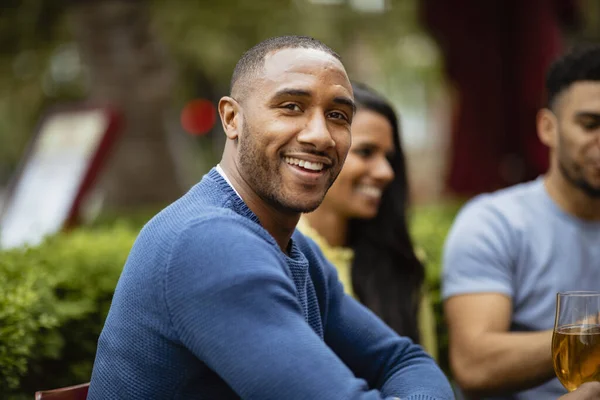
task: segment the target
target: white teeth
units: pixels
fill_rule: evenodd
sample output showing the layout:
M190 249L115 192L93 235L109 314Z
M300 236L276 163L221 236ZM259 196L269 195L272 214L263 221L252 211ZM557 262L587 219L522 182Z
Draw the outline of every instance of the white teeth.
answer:
M361 193L370 197L379 198L380 198L382 194L382 190L381 189L374 186L366 185L362 185L357 188L357 191Z
M316 171L320 171L324 168L324 164L319 162L311 162L304 160L299 159L290 157L284 157L284 161L289 164L292 165L296 165L309 170Z

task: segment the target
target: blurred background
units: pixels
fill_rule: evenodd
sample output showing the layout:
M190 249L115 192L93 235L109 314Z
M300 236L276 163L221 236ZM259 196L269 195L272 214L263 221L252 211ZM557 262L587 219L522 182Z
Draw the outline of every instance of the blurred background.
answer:
M125 116L126 128L103 179L105 207L130 207L145 203L169 202L200 177L219 158L224 138L213 108L194 100L205 99L213 105L227 92L231 71L242 52L267 37L285 34L307 34L326 42L341 54L351 78L369 83L393 100L402 118L403 137L415 201L435 201L447 195L467 196L534 177L545 169L545 152L537 142L533 123L534 113L541 103L544 69L559 52L574 42L600 37L600 2L592 0L475 1L469 0L268 0L251 1L233 0L225 2L173 0L119 1L3 0L0 17L0 191L6 186L20 160L42 113L52 104L85 100L117 107Z
M468 196L531 178L544 171L547 158L534 133L534 115L543 98L544 69L559 52L576 42L600 38L600 2L593 0L476 1L472 0L273 0L212 2L177 0L131 1L3 0L0 13L0 193L11 179L43 113L52 105L84 101L113 106L123 113L126 126L101 180L104 207L110 209L169 202L201 177L220 158L224 137L213 106L228 90L229 75L242 52L266 37L285 34L307 34L322 40L340 53L352 79L367 82L393 100L402 118L403 141L408 157L414 202L436 202L448 196Z
M413 235L427 258L428 281L434 292L439 285L439 258L445 234L459 203L474 195L531 179L546 171L547 153L535 136L535 114L543 102L544 73L551 60L574 44L600 40L600 0L234 0L218 1L196 0L2 0L0 7L0 208L25 161L29 146L44 115L59 105L109 107L120 116L120 134L81 205L83 229L68 237L59 236L26 253L0 252L0 276L13 278L1 280L0 311L11 290L24 299L10 314L0 312L0 328L21 323L21 332L0 333L0 390L54 386L83 382L89 372L91 354L124 258L139 227L153 212L180 196L220 159L225 139L215 109L219 97L228 94L229 79L240 54L266 37L288 34L310 35L327 43L341 55L351 78L369 84L391 99L400 115L414 208ZM40 281L39 268L26 280L25 265L40 264L54 278ZM42 371L67 365L70 372L58 381ZM445 364L443 323L438 302L441 364ZM73 329L86 317L90 329L73 339ZM44 195L29 207L44 209ZM47 190L53 191L52 175L44 179ZM127 228L112 223L123 220L132 221ZM45 342L42 353L32 349ZM83 344L67 351L74 341ZM26 296L27 289L38 296ZM26 347L14 348L14 341Z

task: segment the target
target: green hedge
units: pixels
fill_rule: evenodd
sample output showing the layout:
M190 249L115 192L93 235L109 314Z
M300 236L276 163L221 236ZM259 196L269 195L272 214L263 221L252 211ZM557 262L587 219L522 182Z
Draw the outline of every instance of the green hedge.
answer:
M24 267L23 257L29 257L30 252L6 252L0 258L0 393L6 393L19 386L20 377L26 373L31 355L34 349L41 354L52 354L52 339L51 330L59 326L59 321L56 311L54 298L51 288L46 283L50 276L45 272L39 272Z
M112 227L92 230L78 230L50 238L39 246L23 250L13 250L0 253L0 393L7 399L31 399L36 390L60 387L83 382L89 380L98 337L108 310L116 282L137 233L136 229L121 224Z
M36 390L60 387L89 381L99 334L110 305L112 294L126 258L144 218L138 218L131 224L105 222L85 229L79 229L50 238L38 247L0 252L0 391L3 399L13 400L30 399ZM441 315L439 284L441 253L443 242L456 212L457 205L417 207L411 219L411 228L415 242L426 260L427 280L434 303L438 325L440 364L447 371L447 335Z
M442 254L444 241L461 204L457 202L447 204L423 206L416 207L413 213L410 225L413 239L421 257L425 260L426 280L431 297L436 318L438 346L438 362L443 370L449 374L448 348L448 335L446 325L443 318L443 310L441 298L441 284Z

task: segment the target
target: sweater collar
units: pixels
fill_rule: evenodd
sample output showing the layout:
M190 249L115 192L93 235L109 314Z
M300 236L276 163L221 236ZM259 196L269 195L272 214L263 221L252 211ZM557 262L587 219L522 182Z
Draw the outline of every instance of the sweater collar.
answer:
M230 202L234 211L260 225L260 221L256 215L246 204L224 177L217 170L215 166L208 172L208 177L217 184L219 188L227 198L227 202Z

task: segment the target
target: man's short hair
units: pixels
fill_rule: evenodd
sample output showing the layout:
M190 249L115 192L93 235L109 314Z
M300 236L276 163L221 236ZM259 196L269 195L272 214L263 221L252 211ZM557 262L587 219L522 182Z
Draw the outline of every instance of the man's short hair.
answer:
M600 81L600 46L596 45L584 45L576 48L556 60L550 67L546 77L547 107L552 109L555 104L557 97L573 83L581 81Z
M288 48L294 48L317 49L331 55L341 61L341 57L332 49L320 41L311 37L305 36L283 36L270 38L259 43L245 52L237 63L234 70L230 84L230 93L233 95L237 86L250 77L257 74L264 65L264 60L266 55L272 52Z

